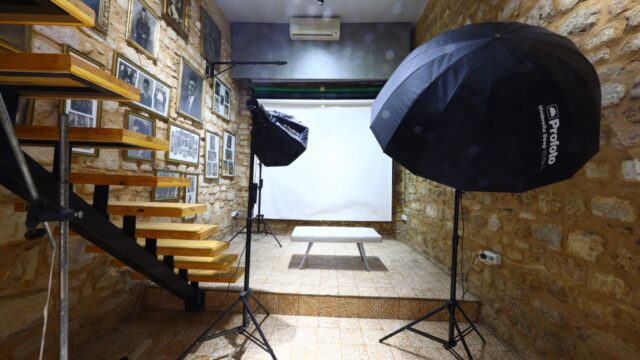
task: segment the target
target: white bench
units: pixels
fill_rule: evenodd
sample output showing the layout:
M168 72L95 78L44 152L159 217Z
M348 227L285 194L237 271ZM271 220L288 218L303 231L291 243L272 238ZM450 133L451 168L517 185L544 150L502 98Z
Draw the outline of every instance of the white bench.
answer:
M291 242L309 242L308 246L300 265L299 269L303 268L309 253L312 247L315 242L340 243L356 243L362 259L368 272L369 268L363 243L368 242L382 242L382 237L373 228L357 227L344 227L322 226L296 226L293 231L291 237Z

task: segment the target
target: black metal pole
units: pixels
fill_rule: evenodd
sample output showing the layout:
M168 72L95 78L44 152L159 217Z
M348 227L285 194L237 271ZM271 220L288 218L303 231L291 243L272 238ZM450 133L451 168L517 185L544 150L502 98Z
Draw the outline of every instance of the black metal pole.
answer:
M259 161L258 164L259 171L258 172L258 186L257 201L258 207L257 216L258 220L257 225L257 232L260 233L260 226L262 221L261 204L261 197L263 181L262 176L262 162Z
M250 140L250 153L249 176L249 189L247 213L246 226L246 238L244 286L243 288L245 292L250 290L250 270L251 248L252 227L253 217L253 207L255 203L255 197L254 169L255 161L254 130L256 124L252 124ZM248 311L247 307L243 305L243 327L248 327Z
M452 314L449 319L449 340L451 344L454 340L455 307L456 303L457 305L456 294L457 264L459 236L458 231L459 208L462 191L455 188L454 201L453 228L452 241L451 264L450 289L450 304L453 308Z

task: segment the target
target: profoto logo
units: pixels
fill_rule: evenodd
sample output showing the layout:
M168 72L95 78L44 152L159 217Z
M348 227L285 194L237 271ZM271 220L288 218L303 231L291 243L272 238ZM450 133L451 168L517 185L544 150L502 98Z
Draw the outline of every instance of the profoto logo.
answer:
M560 143L559 138L559 132L560 122L558 105L552 104L545 107L542 105L538 105L539 114L541 125L541 131L542 139L541 146L542 150L541 169L544 169L547 165L551 165L555 163L558 155L558 151Z

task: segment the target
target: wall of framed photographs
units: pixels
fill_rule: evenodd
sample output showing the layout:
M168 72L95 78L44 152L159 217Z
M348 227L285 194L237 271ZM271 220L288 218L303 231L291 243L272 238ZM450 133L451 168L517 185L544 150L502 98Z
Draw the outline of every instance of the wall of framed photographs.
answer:
M134 151L80 148L73 150L72 170L82 172L177 176L190 178L191 187L152 189L140 187L112 187L110 198L127 201L162 201L203 203L208 205L208 211L193 218L176 221L218 224L223 235L232 231L232 211L246 208L249 119L238 115L240 90L227 71L218 80L225 85L225 111L214 109L215 81L204 79L205 57L222 60L231 60L229 24L213 2L201 0L81 0L96 11L97 25L93 28L33 26L0 26L0 52L27 52L70 53L112 73L139 88L143 95L140 102L127 104L108 101L56 100L40 99L25 103L22 123L38 125L56 125L61 111L69 112L73 126L123 128L172 141L170 152ZM72 236L69 256L72 262L70 296L74 300L70 319L72 329L88 329L76 332L74 339L78 344L106 330L135 311L140 285L107 265L103 257L89 256L82 250L87 241ZM21 219L5 215L0 222L8 231L3 241L3 262L12 268L48 269L46 242L34 243L25 251ZM18 358L36 358L38 349L25 342L39 336L32 320L22 322L19 318L15 323L15 331L5 335L18 340L0 344L0 354L14 354ZM34 280L25 277L9 280L9 287L25 292L14 295L31 299L42 292ZM223 138L225 133L235 134L233 173L223 172ZM52 155L51 149L26 147L26 152L45 165L51 165ZM93 187L78 186L73 189L86 198L91 198ZM54 341L45 346L44 358L56 358ZM14 305L0 296L0 307L10 310ZM10 195L0 190L0 201L11 203ZM96 283L107 285L96 290Z

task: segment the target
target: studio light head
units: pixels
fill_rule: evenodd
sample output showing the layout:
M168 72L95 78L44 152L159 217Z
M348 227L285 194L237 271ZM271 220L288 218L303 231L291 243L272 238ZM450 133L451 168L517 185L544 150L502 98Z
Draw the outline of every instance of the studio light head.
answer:
M325 5L324 4L324 0L317 0L318 4L321 6Z

